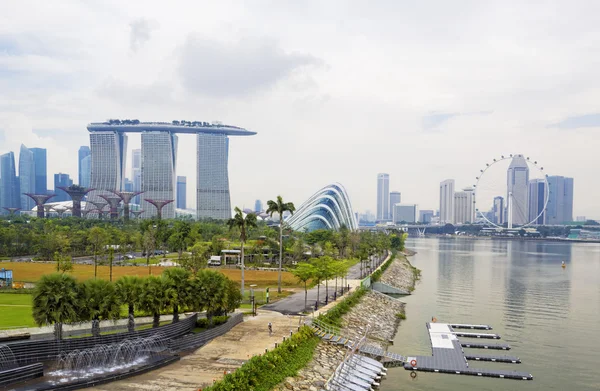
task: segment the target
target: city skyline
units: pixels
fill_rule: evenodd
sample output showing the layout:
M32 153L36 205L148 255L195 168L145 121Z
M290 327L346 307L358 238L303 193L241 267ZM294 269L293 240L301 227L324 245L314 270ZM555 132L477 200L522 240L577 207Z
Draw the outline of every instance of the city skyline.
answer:
M358 4L257 5L237 8L230 3L201 5L189 3L189 16L152 4L124 7L113 4L66 5L61 13L48 5L14 4L10 19L4 20L5 34L0 49L4 71L0 77L4 93L0 103L0 154L19 151L20 143L48 149L48 176L62 171L77 179L77 148L88 143L85 127L90 119L127 118L186 118L203 117L246 126L261 133L253 139L231 141L230 177L232 205L251 207L256 198L306 199L317 186L333 181L344 182L357 210L373 209L377 195L367 185L378 171L399 179L398 188L410 199L430 208L438 204L437 185L450 176L463 186L471 185L482 161L517 150L542 161L547 172L574 178L590 191L574 193L574 214L600 219L600 209L594 196L600 189L594 169L599 161L594 149L600 128L600 116L595 103L600 97L594 54L585 47L594 44L594 4L553 4L547 8L509 0L492 10L469 6L466 15L450 4L435 3L439 12L432 16L428 5L385 2L376 8ZM188 204L196 200L195 149L194 138L181 136L177 174L188 176ZM283 167L273 166L271 150L285 154ZM325 157L330 161L346 162L344 168L319 166ZM210 23L198 24L192 14L199 9ZM262 172L268 166L279 180L265 180ZM352 61L357 50L368 54L369 61ZM74 36L55 27L64 24L81 33ZM140 148L141 137L130 137L130 148ZM398 164L397 145L407 146L402 151L402 164ZM390 47L403 46L403 53L391 53ZM428 145L427 158L419 150L418 145ZM360 145L360 158L356 159L356 145ZM265 25L265 17L276 21ZM325 26L337 23L333 31Z

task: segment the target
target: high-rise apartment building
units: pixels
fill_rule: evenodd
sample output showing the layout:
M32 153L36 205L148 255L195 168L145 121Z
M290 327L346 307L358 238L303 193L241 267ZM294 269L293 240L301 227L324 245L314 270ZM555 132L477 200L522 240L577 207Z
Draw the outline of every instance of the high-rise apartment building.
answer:
M500 225L504 224L505 220L504 216L505 212L505 208L504 199L502 196L495 196L493 202L492 218L491 221L496 224Z
M454 192L455 183L453 179L448 179L440 182L440 205L439 210L440 224L454 224Z
M78 151L78 183L80 186L84 186L82 184L86 179L83 177L87 174L84 169L83 163L83 159L90 155L91 154L90 147L86 146L81 146Z
M258 198L255 202L254 212L259 213L263 211L263 205L261 200L259 199Z
M91 155L86 156L82 159L80 163L81 177L79 185L86 188L89 188L91 183L91 162L92 160Z
M547 193L545 180L541 179L533 179L529 181L528 198L528 222L532 222L532 224L539 225L545 224L545 213L544 209Z
M157 215L157 209L144 199L151 199L157 201L176 200L175 196L176 190L176 178L175 174L176 166L178 137L174 134L170 132L160 131L144 131L142 134L142 190L143 192L141 205L144 212L141 217L149 218ZM171 203L162 208L162 218L175 218L175 205Z
M5 207L12 208L21 208L20 189L19 181L16 175L16 171L14 154L12 151L0 156L0 214L8 214L9 212L4 209Z
M46 149L42 148L30 148L30 151L33 152L34 159L35 175L35 194L40 194L42 195L47 194L47 153Z
M512 159L507 172L507 197L506 201L508 210L512 212L512 221L511 216L507 216L508 225L521 225L529 223L528 202L529 169L526 159L521 155L515 155Z
M391 191L389 195L389 205L390 203L389 211L389 215L388 219L391 221L393 220L393 206L397 204L401 203L401 193L397 191Z
M68 174L60 173L54 175L54 192L56 195L52 200L52 202L68 201L72 198L64 191L58 188L61 187L68 187L73 185L73 181Z
M186 200L187 196L187 177L185 176L177 176L177 200L176 205L178 209L187 209L187 204Z
M23 210L29 211L37 204L30 198L22 193L28 193L35 194L35 166L34 155L32 151L24 145L22 144L20 149L19 162L20 203Z
M389 220L390 212L389 208L390 204L389 195L389 174L385 173L379 173L377 176L377 215L376 217L377 221L384 221Z
M228 172L228 162L229 140L227 135L221 134L197 133L197 215L198 219L206 218L223 219L227 219L231 218L231 207Z
M94 189L87 195L88 202L85 209L90 210L95 208L92 202L106 202L99 195L103 195L112 197L116 196L110 191L122 191L124 187L126 154L127 148L127 135L123 132L109 130L105 131L96 131L90 133L91 160L91 180L90 187Z
M474 192L472 188L466 188L459 192L455 192L454 197L454 224L464 224L468 223L473 224L475 221L476 216L475 213L474 196Z
M548 176L547 178L549 189L549 197L546 212L546 224L552 225L557 224L562 224L573 221L573 202L574 182L572 178L561 176Z
M133 181L129 180L131 179L126 178L124 182L124 191L127 192L133 192Z
M417 204L395 204L393 211L393 221L395 224L404 223L415 223L417 220Z

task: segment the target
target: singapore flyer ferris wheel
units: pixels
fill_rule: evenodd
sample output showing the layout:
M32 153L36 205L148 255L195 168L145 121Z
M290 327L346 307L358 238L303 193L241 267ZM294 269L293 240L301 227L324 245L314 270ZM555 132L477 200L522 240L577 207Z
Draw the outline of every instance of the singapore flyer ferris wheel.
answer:
M511 229L515 227L524 227L544 224L550 193L548 177L544 172L544 168L536 161L520 154L496 157L482 168L476 178L476 183L473 187L474 193L474 205L476 216L486 224L502 229L506 228Z

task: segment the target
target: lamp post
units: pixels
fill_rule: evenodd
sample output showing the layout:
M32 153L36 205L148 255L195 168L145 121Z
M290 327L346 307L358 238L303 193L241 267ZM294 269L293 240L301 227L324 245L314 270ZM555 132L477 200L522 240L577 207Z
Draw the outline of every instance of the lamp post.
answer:
M250 287L250 292L251 304L252 312L253 316L256 316L255 299L254 288L258 285L254 284L251 284Z

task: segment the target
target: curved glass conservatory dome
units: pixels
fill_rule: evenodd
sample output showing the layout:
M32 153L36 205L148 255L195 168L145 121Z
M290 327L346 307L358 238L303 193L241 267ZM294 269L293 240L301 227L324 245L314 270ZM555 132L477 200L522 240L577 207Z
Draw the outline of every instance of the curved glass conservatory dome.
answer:
M287 220L287 224L289 224L292 229L300 231L311 231L319 229L329 229L338 230L344 226L351 230L356 230L358 226L348 195L344 187L341 184L335 183L322 188L301 205L294 215Z

